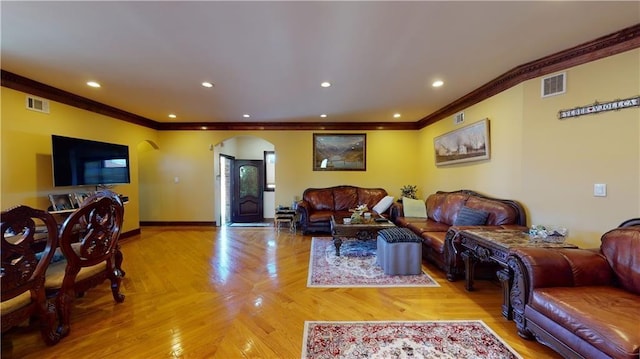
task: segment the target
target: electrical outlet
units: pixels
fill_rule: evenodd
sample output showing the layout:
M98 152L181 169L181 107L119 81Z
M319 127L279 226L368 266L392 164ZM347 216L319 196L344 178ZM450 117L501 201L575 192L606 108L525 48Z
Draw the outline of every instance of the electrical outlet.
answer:
M594 184L594 193L593 195L597 197L606 197L607 193L607 189L606 184Z

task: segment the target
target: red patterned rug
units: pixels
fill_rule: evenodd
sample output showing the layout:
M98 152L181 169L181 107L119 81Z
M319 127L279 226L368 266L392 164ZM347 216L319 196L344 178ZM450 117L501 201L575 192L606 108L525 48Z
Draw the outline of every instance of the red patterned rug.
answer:
M376 322L329 322L307 321L305 325L302 358L312 359L345 358L410 358L414 359L423 358L453 359L470 358L478 359L482 358L505 359L522 357L500 338L482 321Z
M381 267L376 264L376 241L345 240L342 245L339 256L335 256L335 248L332 238L313 237L312 240L307 287L439 287L438 283L423 271L420 275L385 275Z

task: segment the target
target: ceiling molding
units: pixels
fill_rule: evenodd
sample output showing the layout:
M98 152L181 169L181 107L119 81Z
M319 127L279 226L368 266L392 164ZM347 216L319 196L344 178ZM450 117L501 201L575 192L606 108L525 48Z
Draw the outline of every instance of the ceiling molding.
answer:
M103 115L157 130L160 123L105 104L47 85L27 78L4 70L0 70L1 78L1 86L9 88L78 108Z
M413 130L421 129L493 96L524 81L634 49L640 48L640 23L616 32L574 47L516 67L446 106L415 122L352 122L348 123L326 122L247 122L175 123L159 122L107 105L86 98L27 78L4 70L0 70L2 86L96 113L157 130L230 130L245 131L268 130Z
M423 118L417 122L420 129L456 113L495 95L524 81L613 55L640 47L640 23L614 33L528 63L519 66L507 72L446 106Z

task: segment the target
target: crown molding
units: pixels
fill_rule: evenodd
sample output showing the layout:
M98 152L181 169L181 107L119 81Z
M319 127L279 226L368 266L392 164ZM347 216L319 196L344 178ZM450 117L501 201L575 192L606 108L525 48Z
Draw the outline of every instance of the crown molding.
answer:
M640 47L640 24L635 25L577 46L516 67L446 106L417 121L417 127L421 129L446 117L461 111L470 106L474 105L518 84L527 80L559 71L589 62L624 52Z
M416 122L352 122L348 123L324 122L244 122L240 123L222 122L200 123L189 122L183 123L171 123L159 122L38 82L4 70L0 70L2 86L48 99L82 109L160 131L171 130L230 130L245 131L268 130L413 130L419 130L495 95L524 81L620 53L635 49L640 47L640 23L574 47L516 67Z

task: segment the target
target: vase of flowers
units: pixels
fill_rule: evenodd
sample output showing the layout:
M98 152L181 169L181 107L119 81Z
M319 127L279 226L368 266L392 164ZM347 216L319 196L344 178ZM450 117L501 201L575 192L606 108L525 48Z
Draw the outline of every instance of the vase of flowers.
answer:
M417 199L417 185L405 185L401 187L401 193L402 197L412 198L413 199Z

